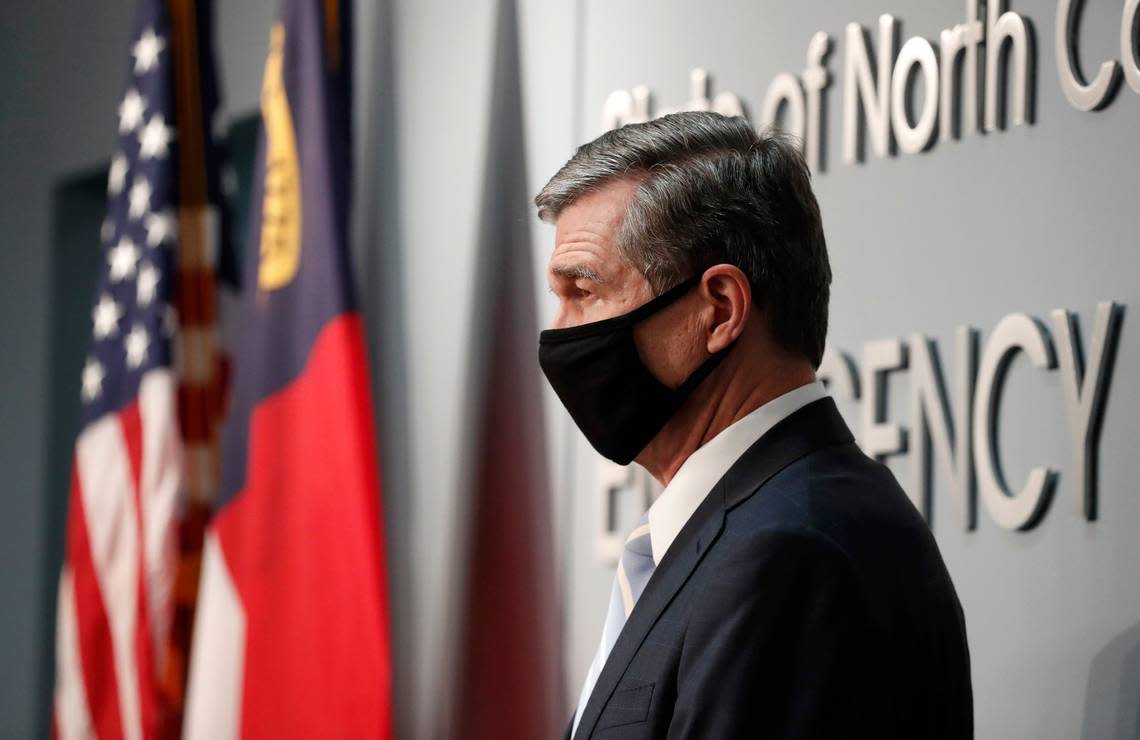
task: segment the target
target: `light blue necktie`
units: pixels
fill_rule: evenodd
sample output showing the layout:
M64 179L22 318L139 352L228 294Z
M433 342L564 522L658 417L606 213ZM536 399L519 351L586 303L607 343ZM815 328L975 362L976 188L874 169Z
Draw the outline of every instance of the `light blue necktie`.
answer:
M605 662L634 606L643 591L655 568L652 551L647 512L640 519L638 525L627 538L617 569L611 593L607 616L598 650L587 675L579 700L574 719L572 735L577 731L579 722Z

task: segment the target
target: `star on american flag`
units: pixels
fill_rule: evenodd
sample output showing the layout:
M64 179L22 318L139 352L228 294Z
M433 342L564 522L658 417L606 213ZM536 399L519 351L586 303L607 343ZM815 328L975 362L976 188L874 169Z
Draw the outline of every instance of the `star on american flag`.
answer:
M111 195L116 195L122 190L127 172L128 163L125 157L121 154L116 154L112 160L109 170L108 179L108 193Z
M136 264L139 258L139 250L129 236L123 236L116 245L109 251L108 258L110 269L110 278L112 282L118 282L130 277L134 274Z
M103 294L93 312L94 335L96 339L103 339L112 335L118 330L118 325L122 312L118 304L108 295Z
M151 206L152 188L148 179L144 176L136 176L129 193L129 205L128 214L131 219L141 219L146 213Z
M138 368L146 358L148 349L150 342L146 329L140 324L136 324L131 331L126 337L124 341L126 353L126 360L128 368L133 369Z
M132 87L125 95L118 109L119 117L119 130L120 134L132 131L141 123L146 104L145 99Z
M162 114L155 112L140 131L139 136L140 156L144 159L157 157L161 158L167 156L168 146L173 136L173 129L166 126Z
M157 246L176 236L177 221L173 211L167 209L160 212L152 212L145 217L144 221L146 232L146 244L150 247Z
M137 301L140 306L146 306L153 300L159 279L158 271L148 263L143 265L139 270L137 285Z
M85 401L92 401L96 399L102 391L102 385L105 375L101 364L93 358L89 358L82 373L82 396Z
M165 47L165 38L156 35L153 28L148 28L143 33L133 47L132 53L135 58L134 70L136 74L144 74L154 68L158 62L159 55Z

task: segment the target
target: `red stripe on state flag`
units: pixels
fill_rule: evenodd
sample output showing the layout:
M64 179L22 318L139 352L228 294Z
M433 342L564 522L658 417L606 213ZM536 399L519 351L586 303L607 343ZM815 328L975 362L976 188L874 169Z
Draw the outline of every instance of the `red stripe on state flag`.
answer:
M304 370L292 383L260 404L250 418L247 484L218 515L213 525L242 603L247 625L241 724L243 737L319 737L334 726L339 737L386 738L391 736L388 618L380 536L379 482L375 461L375 441L360 319L355 313L336 317L318 334Z
M88 706L96 736L108 740L123 737L123 728L119 710L119 689L113 653L113 639L92 557L77 463L73 467L68 522L67 561L72 569L79 652Z
M145 540L144 517L144 503L142 479L143 457L143 431L138 402L136 401L124 409L119 415L131 478L138 546L138 597L136 603L137 621L135 627L134 641L142 735L143 739L157 736L159 715L157 682L153 648L153 634L150 623Z

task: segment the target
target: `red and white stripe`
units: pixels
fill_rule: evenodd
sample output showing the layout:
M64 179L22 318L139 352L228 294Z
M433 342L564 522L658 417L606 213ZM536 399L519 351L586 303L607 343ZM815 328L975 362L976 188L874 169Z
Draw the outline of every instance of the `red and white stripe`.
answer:
M66 556L59 587L54 724L59 737L143 740L155 737L159 726L158 678L168 630L177 541L175 523L182 501L183 462L176 409L176 379L169 369L155 369L143 376L137 400L118 413L105 415L87 426L77 439L71 487Z

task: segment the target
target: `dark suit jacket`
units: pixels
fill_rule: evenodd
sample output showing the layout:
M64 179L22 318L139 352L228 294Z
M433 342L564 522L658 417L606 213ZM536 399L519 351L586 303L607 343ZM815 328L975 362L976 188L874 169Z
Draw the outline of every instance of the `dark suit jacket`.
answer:
M964 617L953 586L928 527L889 471L860 452L831 398L806 405L765 434L725 474L683 528L656 569L613 648L584 711L575 739L720 738L932 739L972 737L972 695Z

